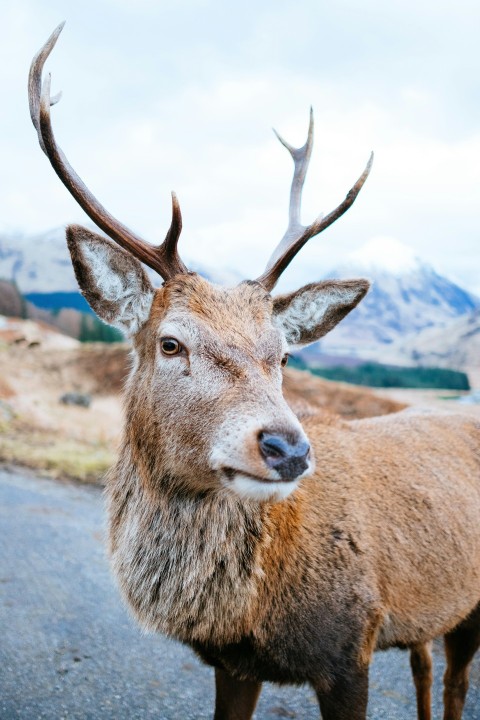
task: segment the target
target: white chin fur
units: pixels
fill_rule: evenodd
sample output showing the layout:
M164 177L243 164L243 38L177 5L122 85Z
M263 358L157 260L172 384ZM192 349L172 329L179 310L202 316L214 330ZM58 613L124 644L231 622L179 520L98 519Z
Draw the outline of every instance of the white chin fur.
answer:
M252 478L247 475L237 473L232 480L228 481L228 487L244 499L248 499L260 501L279 501L284 499L294 491L299 483L298 479L282 482L263 482Z

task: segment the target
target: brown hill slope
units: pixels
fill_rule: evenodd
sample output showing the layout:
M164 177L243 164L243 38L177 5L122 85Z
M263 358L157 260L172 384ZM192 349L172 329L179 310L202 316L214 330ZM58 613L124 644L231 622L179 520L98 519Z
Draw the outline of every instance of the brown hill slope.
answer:
M284 394L287 401L297 415L301 418L317 412L326 412L338 415L347 419L356 419L388 414L397 412L406 407L406 404L378 395L366 388L324 380L307 372L286 368L284 375Z

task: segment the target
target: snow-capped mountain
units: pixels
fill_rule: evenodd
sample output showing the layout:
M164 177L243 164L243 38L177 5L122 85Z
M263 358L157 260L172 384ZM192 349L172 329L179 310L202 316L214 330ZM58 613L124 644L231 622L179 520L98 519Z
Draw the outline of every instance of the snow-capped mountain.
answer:
M65 228L59 227L37 235L7 234L0 234L0 279L14 280L23 294L42 293L77 292L78 289L65 239ZM213 282L225 285L235 284L241 280L240 276L233 271L208 268L196 263L189 263L186 257L185 262L189 267ZM152 281L155 286L159 286L159 277L151 270Z
M480 305L479 299L435 271L432 266L419 259L411 248L391 238L375 238L353 254L342 264L329 273L329 277L344 278L366 277L372 281L372 288L366 297L346 319L321 341L320 348L323 353L377 357L380 347L394 343L403 337L422 331L428 327L443 327L451 320L470 313Z
M37 235L26 235L18 234L12 235L0 234L0 278L7 280L14 280L23 294L32 292L45 293L60 291L69 292L78 290L65 240L65 228L56 228Z
M446 326L428 328L417 334L400 340L391 348L392 356L396 361L409 365L416 364L451 368L470 371L475 368L480 373L480 307L472 312L450 321Z
M455 319L469 314L480 307L480 300L438 273L428 264L419 259L410 247L390 238L376 238L354 253L342 264L329 273L329 277L344 278L367 277L374 283L370 292L355 310L332 332L319 343L307 349L306 354L311 360L320 355L382 359L384 349L397 347L399 341L409 336L414 336L428 328L442 328ZM22 294L31 298L33 303L42 304L32 294L79 293L66 244L64 228L57 228L38 235L0 235L0 278L15 281ZM214 282L226 285L236 284L242 279L235 271L217 270L191 263L185 258L187 265ZM159 285L159 277L151 272L153 285ZM60 299L64 306L81 308Z

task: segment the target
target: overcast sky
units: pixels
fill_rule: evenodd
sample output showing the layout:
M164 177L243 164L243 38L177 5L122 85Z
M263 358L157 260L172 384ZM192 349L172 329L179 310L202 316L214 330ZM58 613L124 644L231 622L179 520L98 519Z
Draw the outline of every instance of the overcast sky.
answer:
M367 0L225 1L213 0L85 0L76 3L57 0L0 0L0 74L3 98L0 119L1 168L0 231L36 232L86 219L57 178L37 144L27 107L26 78L31 58L61 19L68 21L46 68L52 73L53 92L63 89L63 99L52 111L56 137L73 166L102 203L123 222L151 241L162 240L170 221L170 189L178 192L184 216L183 255L214 266L235 268L249 277L258 275L285 230L292 162L271 131L272 125L296 146L304 143L310 104L314 108L316 124L315 145L304 195L303 220L310 223L318 213L335 207L361 172L372 148L375 152L374 170L349 213L305 248L289 270L289 282L313 280L374 236L389 236L411 245L421 257L480 294L480 54L478 48L480 9L479 0Z

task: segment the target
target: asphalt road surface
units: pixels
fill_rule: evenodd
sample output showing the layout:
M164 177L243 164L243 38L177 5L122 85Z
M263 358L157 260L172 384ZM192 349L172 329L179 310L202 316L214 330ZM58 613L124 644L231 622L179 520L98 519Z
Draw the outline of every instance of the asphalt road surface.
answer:
M213 699L213 671L200 663L189 649L158 636L146 636L141 633L123 607L109 570L104 548L104 516L101 491L95 488L50 481L27 473L0 469L0 720L75 719L84 720L199 720L212 717ZM369 715L370 720L410 720L416 717L414 698L407 653L395 650L376 654L371 673ZM319 715L315 698L310 689L265 685L255 715L256 720L275 720L279 718L318 719ZM480 657L474 662L464 720L480 720ZM441 718L441 679L444 668L440 643L435 652L434 718Z

